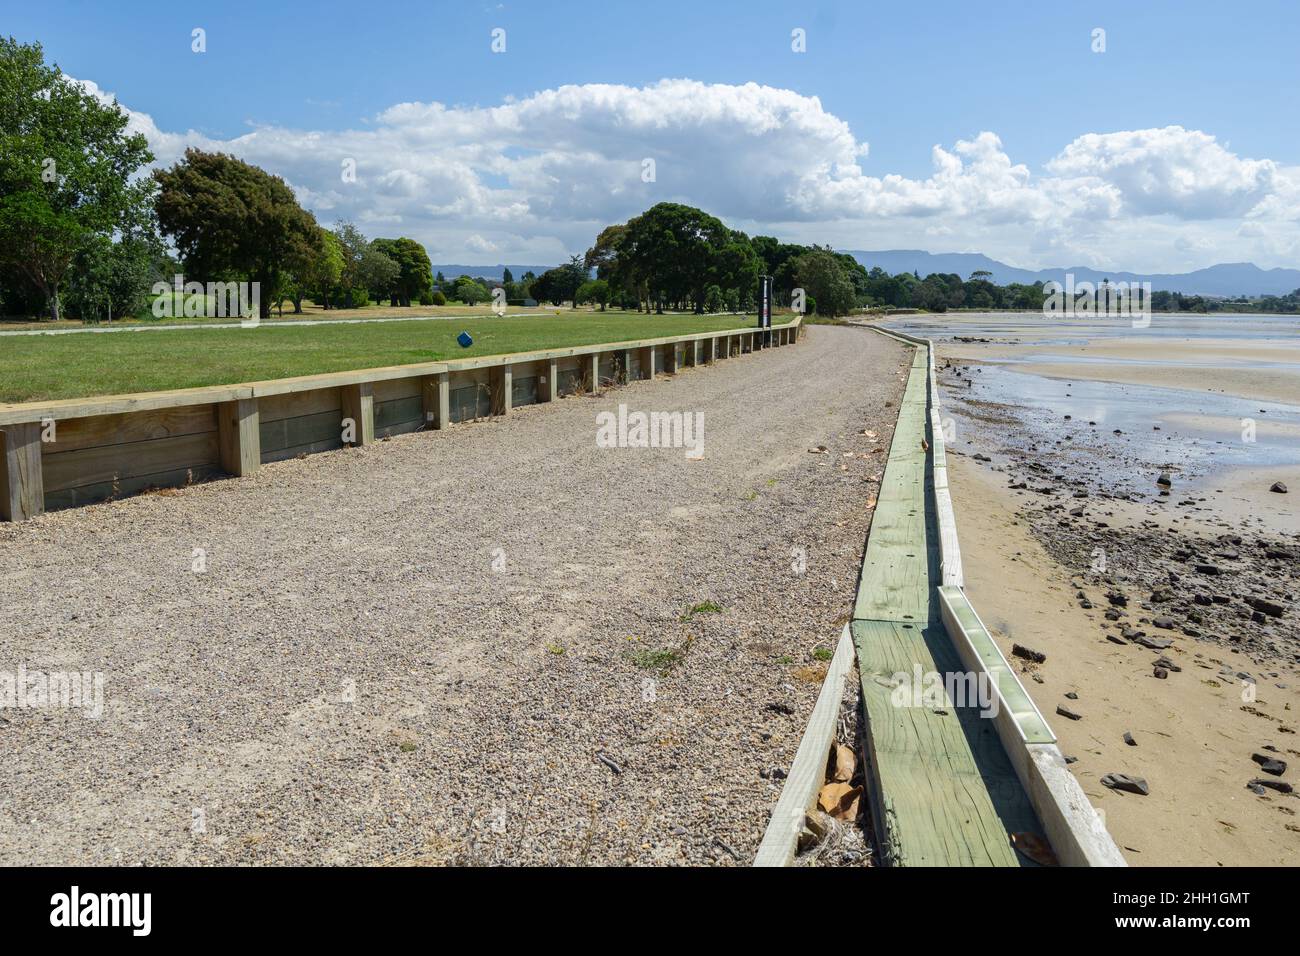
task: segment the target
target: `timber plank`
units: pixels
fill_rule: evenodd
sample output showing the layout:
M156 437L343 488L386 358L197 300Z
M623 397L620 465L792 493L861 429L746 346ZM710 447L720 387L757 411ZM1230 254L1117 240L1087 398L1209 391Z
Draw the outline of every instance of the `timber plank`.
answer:
M17 522L39 515L44 510L45 481L41 436L42 427L39 422L7 424L0 433L0 519Z
M143 441L120 445L99 446L51 456L44 463L46 493L84 486L183 471L190 468L219 466L218 436L216 430L197 434Z

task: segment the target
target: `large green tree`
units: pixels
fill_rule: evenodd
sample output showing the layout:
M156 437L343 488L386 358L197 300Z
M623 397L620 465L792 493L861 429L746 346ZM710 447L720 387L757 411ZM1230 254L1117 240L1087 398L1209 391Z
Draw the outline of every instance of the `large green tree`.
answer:
M430 260L424 247L415 240L403 237L396 239L374 239L372 245L399 265L399 273L387 293L393 306L410 306L413 299L418 300L432 291L432 269Z
M128 117L115 103L106 104L61 73L57 65L46 65L40 44L23 45L12 37L0 39L0 265L22 277L41 293L53 320L61 316L60 296L70 267L78 254L107 237L143 234L150 231L149 206L154 184L133 175L153 159L143 135L127 133Z
M628 222L624 234L617 242L618 269L637 287L644 289L647 298L659 312L666 306L703 311L706 291L710 284L714 284L720 251L735 241L733 234L720 220L697 208L675 203L660 203Z
M306 251L318 242L318 226L313 215L302 208L283 179L226 154L206 152L191 148L186 151L184 160L168 170L153 173L160 189L156 207L160 228L174 242L188 272L205 281L243 277L260 284L260 309L262 318L269 317L272 302L283 292L282 284Z
M790 261L794 280L814 301L818 315L834 316L850 313L855 306L855 290L852 282L838 255L828 248L815 247Z

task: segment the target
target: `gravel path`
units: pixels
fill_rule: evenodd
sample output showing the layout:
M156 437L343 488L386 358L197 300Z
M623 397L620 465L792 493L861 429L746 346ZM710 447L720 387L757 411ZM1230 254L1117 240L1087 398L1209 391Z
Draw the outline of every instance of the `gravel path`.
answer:
M257 475L0 525L0 671L102 671L103 717L63 708L0 709L6 784L0 791L0 864L339 863L749 863L819 690L818 648L832 648L850 607L874 498L906 372L904 348L862 330L813 325L800 345L722 362L715 368L516 411L504 418L266 466ZM691 462L681 450L598 449L594 414L625 402L631 410L703 412L704 460ZM203 549L207 570L195 573L195 549ZM708 600L722 611L687 613Z

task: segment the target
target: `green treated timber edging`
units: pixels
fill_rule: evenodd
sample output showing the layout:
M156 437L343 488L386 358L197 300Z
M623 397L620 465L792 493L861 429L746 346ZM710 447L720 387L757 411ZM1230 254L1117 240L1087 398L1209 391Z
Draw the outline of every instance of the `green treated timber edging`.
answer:
M922 367L926 372L930 450L928 505L934 508L934 533L939 563L930 566L937 602L931 603L930 628L923 631L922 647L914 641L909 647L912 666L924 672L929 663L941 674L954 655L966 678L983 678L993 698L988 719L976 717L974 726L968 725L968 739L986 789L1000 816L1013 826L1024 826L1024 799L1028 801L1036 827L1045 832L1059 862L1065 865L1118 866L1127 865L1074 776L1069 771L1051 730L965 595L955 518L949 490L933 346L928 340L876 327L877 332L916 347L908 389ZM947 841L923 830L919 835L907 832L901 821L916 781L905 781L901 789L885 793L879 815L899 839L885 853L890 862L913 865L938 851L953 852ZM980 850L957 849L959 857L976 861L984 847L985 828L976 827ZM873 652L880 655L892 643L877 632ZM887 678L877 666L873 677L877 683L898 677L896 673ZM943 728L926 728L915 733L935 737ZM863 667L864 640L857 638L861 671ZM896 776L899 768L884 760L889 775ZM920 856L906 844L911 839L921 847ZM962 775L961 765L948 763L954 773ZM943 628L935 627L935 603ZM1013 769L1015 783L1007 778L1007 764ZM996 736L998 747L990 746L990 730ZM899 443L897 430L890 457ZM868 697L864 670L864 703ZM972 720L969 707L963 717Z
M970 706L949 706L946 697L936 701L925 693L931 682L962 671L962 663L944 630L937 598L941 562L940 539L934 494L929 357L925 349L914 352L867 543L851 627L857 653L866 719L866 762L877 837L886 863L903 866L1018 866L1026 863L1011 846L1010 833L1039 831L1034 812L992 724Z

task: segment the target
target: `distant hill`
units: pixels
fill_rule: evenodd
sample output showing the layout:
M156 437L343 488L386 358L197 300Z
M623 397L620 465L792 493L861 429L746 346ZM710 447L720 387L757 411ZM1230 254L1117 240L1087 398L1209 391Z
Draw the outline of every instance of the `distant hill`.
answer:
M432 271L435 276L440 272L448 279L453 279L463 275L468 275L474 278L503 279L503 269L509 268L515 280L519 280L526 272L531 271L536 275L540 275L547 270L554 267L545 265L522 265L508 264L487 265L433 264Z
M1150 282L1154 291L1169 291L1192 295L1231 297L1242 295L1283 295L1300 288L1300 270L1279 268L1264 270L1251 263L1225 263L1183 274L1144 274L1099 270L1081 266L1033 271L1014 267L977 253L957 253L935 254L917 250L855 251L847 252L868 268L877 266L892 274L915 271L923 278L930 273L955 273L968 280L973 271L984 270L992 273L993 281L1000 285L1053 280L1064 283L1066 273L1073 273L1076 282L1087 281L1095 283L1107 278L1113 281Z

